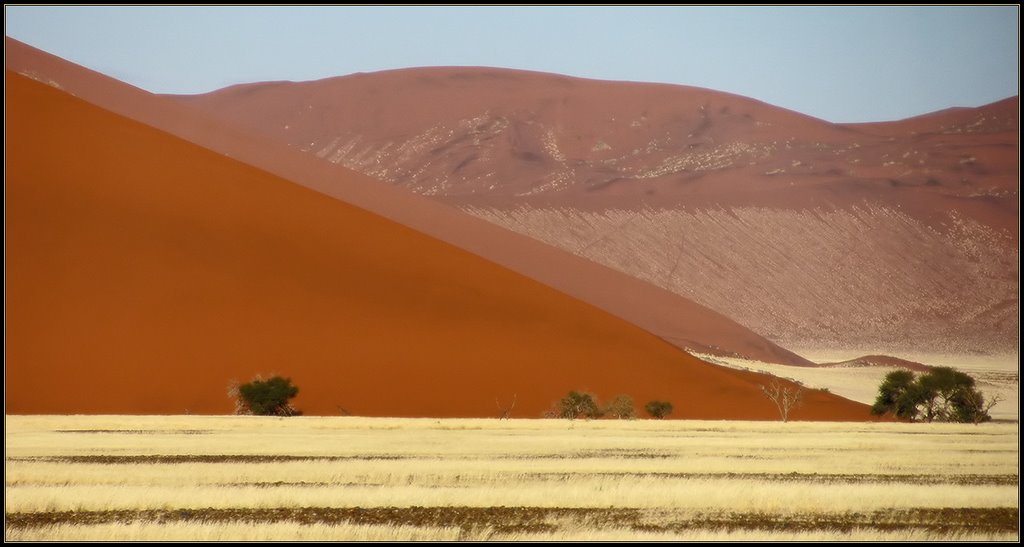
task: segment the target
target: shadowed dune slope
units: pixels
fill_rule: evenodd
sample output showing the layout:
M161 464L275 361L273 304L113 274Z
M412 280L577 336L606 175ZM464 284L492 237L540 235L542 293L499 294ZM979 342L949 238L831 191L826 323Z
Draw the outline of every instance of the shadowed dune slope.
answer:
M170 134L389 219L501 265L634 324L685 350L793 365L811 365L809 361L781 347L725 316L689 299L613 269L515 233L449 207L293 149L249 129L236 128L211 115L163 97L159 97L7 38L5 44L7 69L65 91L92 104L166 132Z
M302 390L295 404L311 414L336 414L338 406L360 415L437 416L485 416L497 414L494 400L519 395L515 415L535 416L569 388L588 388L605 398L624 391L642 402L655 397L674 401L679 417L773 419L776 412L758 391L765 378L705 364L630 324L497 265L388 220L91 105L61 91L8 71L6 75L6 412L15 413L216 413L232 408L224 391L230 379L247 379L257 372L290 375ZM867 418L866 406L814 391L798 417L854 420Z
M355 169L643 280L723 314L781 346L801 350L844 348L856 352L983 354L1016 351L1019 345L1019 100L1015 96L983 107L951 109L901 121L871 124L833 124L747 98L695 87L579 79L551 74L482 67L428 67L357 74L308 82L268 82L234 86L203 95L176 98L332 163Z

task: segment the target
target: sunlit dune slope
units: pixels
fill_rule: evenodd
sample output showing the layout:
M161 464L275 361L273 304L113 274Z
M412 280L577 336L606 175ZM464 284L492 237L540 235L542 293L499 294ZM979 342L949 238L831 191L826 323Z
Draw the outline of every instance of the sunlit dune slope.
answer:
M59 89L109 111L147 125L376 214L487 259L623 319L687 351L795 365L811 365L809 361L755 333L748 328L685 297L623 273L508 230L445 205L411 193L289 147L249 129L235 127L210 114L149 93L7 38L5 48L7 69Z
M496 416L495 400L519 399L513 415L536 416L567 389L585 387L606 398L624 391L642 402L657 397L675 402L678 417L771 419L777 415L758 389L765 378L705 364L634 326L501 267L395 223L101 109L38 82L7 71L5 255L6 263L6 412L15 413L216 413L232 409L225 392L230 379L246 380L257 372L289 375L302 389L296 405L311 414L337 414L339 406L360 415L439 416ZM867 407L816 391L799 414L804 419L866 419Z

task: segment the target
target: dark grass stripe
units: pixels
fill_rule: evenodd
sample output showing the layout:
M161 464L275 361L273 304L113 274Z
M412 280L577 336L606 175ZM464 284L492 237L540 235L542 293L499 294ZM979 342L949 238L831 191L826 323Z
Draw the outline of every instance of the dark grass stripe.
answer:
M411 459L406 456L383 454L368 454L366 455L338 456L260 455L76 455L68 456L8 458L8 461L21 462L40 462L119 465L120 464L172 464L195 463L275 463L295 461L335 461L358 460L394 460Z
M791 474L729 473L607 472L587 472L582 474L562 472L520 473L502 473L482 476L459 476L458 480L465 484L476 484L478 478L490 483L496 477L507 477L514 481L569 482L585 476L589 478L601 478L605 477L639 479L646 478L658 478L691 480L754 480L760 482L805 482L821 484L878 484L911 485L1017 486L1019 481L1018 475L871 475ZM223 483L228 486L255 486L259 487L312 486L326 487L339 486L381 486L385 484L352 482L346 483L312 482L278 482L251 482ZM415 483L429 485L432 476L414 477Z
M147 430L141 429L69 429L67 430L54 430L58 433L106 434L121 434L144 435L164 434L187 435L211 434L214 430L190 429Z
M1004 475L966 474L954 475L906 474L838 474L816 473L731 473L643 472L608 472L604 473L586 472L588 476L610 477L733 480L751 480L775 482L803 482L849 484L876 484L880 483L911 484L996 485L1019 485L1019 475ZM436 459L436 456L409 456L385 454L367 454L340 456L323 455L317 456L285 455L80 455L45 457L23 457L7 458L12 462L35 462L119 465L132 464L247 463L269 463L315 461L376 461L424 459ZM525 478L560 481L578 478L581 474L569 472L552 472L548 473L511 473Z
M853 484L893 484L938 485L946 484L957 485L1018 485L1019 475L984 475L980 474L940 475L863 474L791 473L731 473L641 472L585 472L586 475L595 477L666 478L675 479L754 480L764 482L799 482ZM578 478L580 474L565 472L552 472L550 473L529 473L522 475L528 478L555 480L569 480Z
M498 533L556 531L561 521L594 529L621 528L652 532L680 532L709 529L734 531L799 532L815 531L848 532L856 528L865 528L883 531L925 531L940 534L969 533L1002 533L1019 531L1019 508L955 508L892 510L858 513L821 513L794 515L754 513L676 514L671 512L625 508L454 507L429 507L329 508L307 507L302 508L250 509L191 509L169 510L6 513L6 528L25 528L59 524L90 524L152 522L158 523L201 522L243 522L256 524L288 521L306 524L340 524L441 527L454 526L464 530L489 528Z

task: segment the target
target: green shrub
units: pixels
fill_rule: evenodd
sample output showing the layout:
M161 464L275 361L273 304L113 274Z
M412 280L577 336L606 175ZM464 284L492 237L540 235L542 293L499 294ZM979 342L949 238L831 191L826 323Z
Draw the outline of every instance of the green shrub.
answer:
M629 395L621 394L612 399L605 408L603 413L607 416L618 419L636 419L636 411L634 407L634 401Z
M555 415L560 418L570 419L570 420L579 418L594 419L600 418L602 414L595 397L590 393L570 391L567 396L559 400L556 404L556 408Z
M673 411L673 406L670 402L653 400L645 404L645 409L649 415L657 419L663 419Z
M297 395L299 390L296 386L292 385L290 378L283 378L279 376L275 376L265 381L258 377L251 382L239 385L235 391L237 391L236 414L244 414L270 416L294 416L302 413L290 405L289 401Z

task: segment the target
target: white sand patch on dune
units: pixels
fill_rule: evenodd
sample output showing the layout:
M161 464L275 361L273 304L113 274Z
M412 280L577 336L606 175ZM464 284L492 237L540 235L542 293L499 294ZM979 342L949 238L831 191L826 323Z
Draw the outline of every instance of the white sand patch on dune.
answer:
M783 365L743 359L708 355L696 355L703 360L732 368L761 372L797 381L811 389L827 389L833 393L852 400L868 404L873 404L878 391L878 387L885 375L895 369L891 367L863 366L823 367L818 368ZM915 354L901 354L894 357L934 366L949 366L967 373L977 380L978 388L987 396L999 395L1002 400L990 411L993 418L999 420L1019 420L1019 354L965 355L919 353ZM833 363L851 360L867 355L885 353L870 349L857 351L821 349L791 348L798 354L818 363Z

